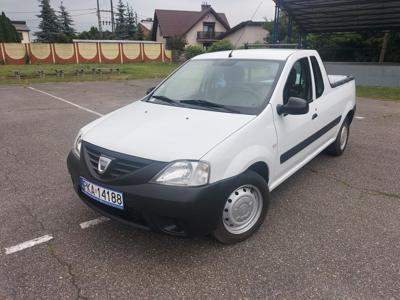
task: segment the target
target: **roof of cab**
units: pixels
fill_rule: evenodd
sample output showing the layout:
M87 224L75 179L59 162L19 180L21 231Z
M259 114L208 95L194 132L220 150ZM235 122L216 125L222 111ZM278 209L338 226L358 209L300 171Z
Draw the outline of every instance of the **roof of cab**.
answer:
M246 50L242 49L243 50L234 50L232 53L232 58L241 59L258 59L281 60L285 60L294 53L302 51L306 51L308 50L292 49L250 49ZM222 51L218 52L207 53L197 56L193 59L197 60L198 59L219 59L228 58L231 51Z

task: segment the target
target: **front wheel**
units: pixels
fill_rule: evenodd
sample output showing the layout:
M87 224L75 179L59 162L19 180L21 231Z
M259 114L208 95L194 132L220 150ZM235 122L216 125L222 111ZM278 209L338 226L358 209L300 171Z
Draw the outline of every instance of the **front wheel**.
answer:
M233 244L244 240L251 236L261 225L265 218L268 209L269 199L269 193L267 184L261 176L252 171L247 171L241 175L232 191L226 200L221 214L221 218L218 226L212 235L219 241L225 244Z
M338 156L342 155L348 143L349 136L350 126L348 118L346 118L343 123L334 142L329 146L326 150L327 153L334 156Z

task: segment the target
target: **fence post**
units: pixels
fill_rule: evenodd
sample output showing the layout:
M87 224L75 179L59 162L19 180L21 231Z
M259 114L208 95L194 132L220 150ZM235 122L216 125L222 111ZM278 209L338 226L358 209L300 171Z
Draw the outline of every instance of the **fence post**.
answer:
M98 59L100 64L102 63L102 59L101 55L102 56L100 43L98 41L96 44Z
M28 55L29 59L29 64L32 64L32 59L31 52L30 43L26 43L25 45L24 43L25 51L25 56L27 55ZM25 63L25 58L24 56L24 61Z
M120 43L119 44L119 49L120 59L120 63L123 64L123 46L122 42Z
M55 56L55 48L54 43L51 43L50 45L50 49L52 56L52 61L54 65L56 63Z
M76 61L76 64L79 64L79 58L78 47L78 43L74 42L73 45L74 43L74 49Z
M3 43L0 43L0 49L2 54L2 58L4 62L4 64L6 64L6 62L7 64L5 55L4 51L4 47Z

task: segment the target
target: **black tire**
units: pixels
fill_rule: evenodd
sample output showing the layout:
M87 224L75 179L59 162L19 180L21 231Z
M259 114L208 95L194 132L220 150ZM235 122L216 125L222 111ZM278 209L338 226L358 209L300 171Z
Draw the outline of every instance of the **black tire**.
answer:
M330 155L334 156L338 156L342 155L347 146L349 138L350 128L350 123L348 118L346 118L341 126L339 131L335 140L331 145L326 148L325 152ZM346 130L346 140L344 146L343 146L341 142L342 138L341 138L343 130Z
M225 206L220 213L220 220L217 229L213 232L213 236L220 242L224 244L232 244L240 242L248 238L257 231L263 222L267 213L270 199L270 195L269 191L268 186L264 178L254 171L249 170L238 176L238 177L231 189L228 193L228 198L225 200L228 201L230 194L235 192L238 189L244 186L252 186L257 188L259 193L261 197L262 208L258 218L252 226L251 228L244 232L239 234L236 233L234 234L228 231L225 226L224 222L223 211L227 211Z

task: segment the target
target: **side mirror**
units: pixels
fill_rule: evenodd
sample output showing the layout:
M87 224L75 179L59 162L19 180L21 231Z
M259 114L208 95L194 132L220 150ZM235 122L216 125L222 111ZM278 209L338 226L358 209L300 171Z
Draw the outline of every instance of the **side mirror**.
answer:
M294 97L290 97L285 105L281 105L281 104L277 105L277 111L278 115L287 114L294 115L298 115L307 114L309 111L309 105L307 101L307 100L300 98Z
M146 95L150 94L155 88L156 87L152 87L150 88L146 91Z

